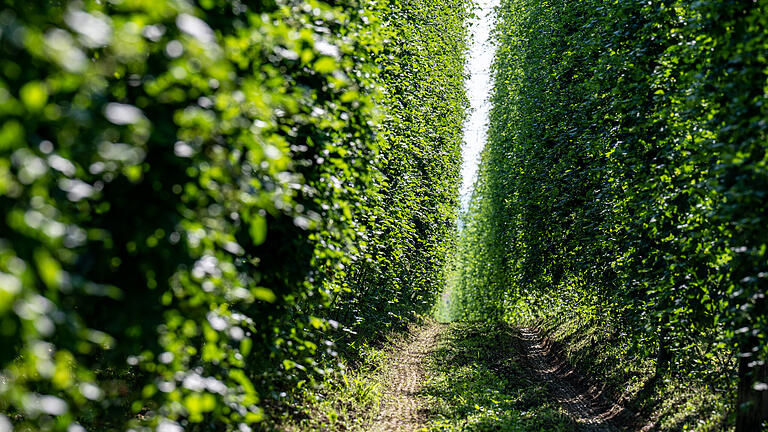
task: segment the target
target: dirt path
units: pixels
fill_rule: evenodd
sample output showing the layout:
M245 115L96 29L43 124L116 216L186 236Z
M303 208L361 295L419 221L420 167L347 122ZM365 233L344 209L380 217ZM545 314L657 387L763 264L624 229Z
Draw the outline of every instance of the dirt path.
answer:
M546 389L550 397L561 405L567 413L579 426L579 432L614 432L637 429L627 427L633 422L625 409L615 402L605 397L597 388L588 386L578 372L566 362L553 353L546 341L533 329L520 327L517 339L518 355L524 355L524 363L534 385ZM389 368L385 376L385 387L380 411L369 432L413 432L422 430L427 422L425 414L428 407L424 398L420 394L429 378L427 374L427 356L436 352L438 340L448 327L443 324L431 322L415 330L408 339L401 343L389 359Z
M445 325L432 322L416 330L415 335L404 343L391 359L391 365L386 377L386 387L379 416L374 423L371 432L413 432L422 427L425 419L422 413L424 401L418 394L426 378L425 364L427 355L434 350L440 333L445 329Z
M522 328L520 332L525 345L527 358L538 378L546 383L553 393L552 395L566 410L573 419L582 426L581 430L588 432L613 432L625 429L617 426L627 414L621 406L604 398L595 388L587 388L582 384L576 371L565 362L553 356L544 340L534 329Z

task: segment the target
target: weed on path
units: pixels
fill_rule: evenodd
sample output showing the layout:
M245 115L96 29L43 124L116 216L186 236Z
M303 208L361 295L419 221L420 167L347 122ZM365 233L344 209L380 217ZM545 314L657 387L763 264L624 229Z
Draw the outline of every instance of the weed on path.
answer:
M529 330L519 330L502 323L453 323L448 328L430 359L429 367L432 378L423 390L429 401L427 431L457 431L480 432L489 431L612 432L626 429L616 422L621 408L594 396L582 388L578 375L551 356L539 336ZM570 376L560 375L567 369Z

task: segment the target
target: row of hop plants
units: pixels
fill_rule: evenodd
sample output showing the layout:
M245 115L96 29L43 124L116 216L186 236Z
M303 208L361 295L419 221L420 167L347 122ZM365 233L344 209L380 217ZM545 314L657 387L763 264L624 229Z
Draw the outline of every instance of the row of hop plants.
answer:
M32 1L4 0L0 6L0 373L0 430L105 431L255 430L292 389L333 367L339 348L361 329L368 338L428 312L443 283L442 263L452 245L460 161L461 126L466 105L463 89L464 20L469 4L426 0L365 2L189 0Z
M732 422L738 432L763 430L768 420L768 278L768 212L767 132L768 2L685 1L681 0L603 2L505 0L500 7L496 31L495 87L486 149L460 241L453 314L471 318L502 317L517 319L572 313L604 317L624 335L634 354L654 358L659 374L670 373L714 382L734 398ZM714 365L723 358L729 366L725 371Z

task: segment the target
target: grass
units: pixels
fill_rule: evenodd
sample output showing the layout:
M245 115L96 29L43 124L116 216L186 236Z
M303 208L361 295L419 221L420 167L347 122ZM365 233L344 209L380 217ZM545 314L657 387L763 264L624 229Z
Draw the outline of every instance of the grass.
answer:
M430 421L427 428L429 432L458 431L476 432L489 431L540 431L563 432L576 430L577 426L548 395L548 389L535 381L521 361L524 357L519 339L513 329L504 324L474 323L452 323L429 360L430 379L423 390L428 400Z
M728 414L731 410L731 395L726 386L730 370L722 370L717 384L710 376L703 378L681 373L687 368L674 366L664 375L656 375L654 354L633 348L616 327L597 316L581 316L576 313L561 313L555 318L543 319L525 324L538 327L542 334L549 338L560 353L579 370L597 379L606 385L609 394L648 421L652 431L661 432L694 431L699 432L720 432L732 430L733 419Z
M262 430L293 432L365 432L369 430L379 411L391 354L415 328L419 324L413 324L412 328L395 329L381 341L370 345L365 343L339 358L353 358L354 364L346 364L343 359L341 367L334 365L329 374L322 378L309 383L285 398L287 402L281 407L272 412L282 411L282 414L260 426Z
M298 432L365 431L378 411L383 383L382 372L383 350L369 348L366 362L353 368L346 366L335 369L323 378L306 384L287 397L288 402L281 409L283 414L260 426L264 430Z
M494 431L521 432L526 431L571 432L581 429L552 396L552 390L533 373L526 361L525 345L516 329L505 323L456 322L448 325L435 350L427 358L428 379L418 395L425 398L427 423L424 432L477 432ZM687 431L710 432L731 430L728 413L729 397L703 381L673 373L656 377L652 358L627 349L625 338L598 319L578 319L575 315L561 314L557 319L532 322L552 343L555 350L572 364L610 399L619 401L644 420L628 430L636 430L645 425L653 426L648 430L659 432ZM368 431L379 410L389 359L394 348L406 335L400 332L378 347L366 346L359 351L360 359L357 364L327 375L322 381L310 383L290 398L294 401L282 417L268 424L272 430L298 432L319 431Z

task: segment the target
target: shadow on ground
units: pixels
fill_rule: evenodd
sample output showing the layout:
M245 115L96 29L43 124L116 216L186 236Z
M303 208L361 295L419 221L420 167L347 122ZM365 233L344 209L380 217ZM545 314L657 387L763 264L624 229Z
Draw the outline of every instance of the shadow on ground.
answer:
M535 323L537 333L546 335L545 344L550 356L563 360L559 374L571 370L582 372L579 385L587 390L589 394L620 402L625 408L621 412L609 411L614 423L621 425L620 430L667 432L687 431L710 432L732 431L733 419L730 414L733 401L729 389L733 380L733 361L719 353L708 360L703 357L697 360L710 362L707 368L697 367L708 372L696 374L681 374L674 368L660 375L656 367L656 352L648 352L646 347L624 340L620 329L597 317L580 318L572 315L565 314ZM695 370L690 366L682 366L680 370Z
M423 396L427 396L429 409L424 416L431 419L428 425L428 431L534 431L571 432L581 429L579 425L563 411L546 383L542 382L526 360L525 343L518 331L504 324L474 323L454 323L449 326L429 360L431 378L422 389Z

